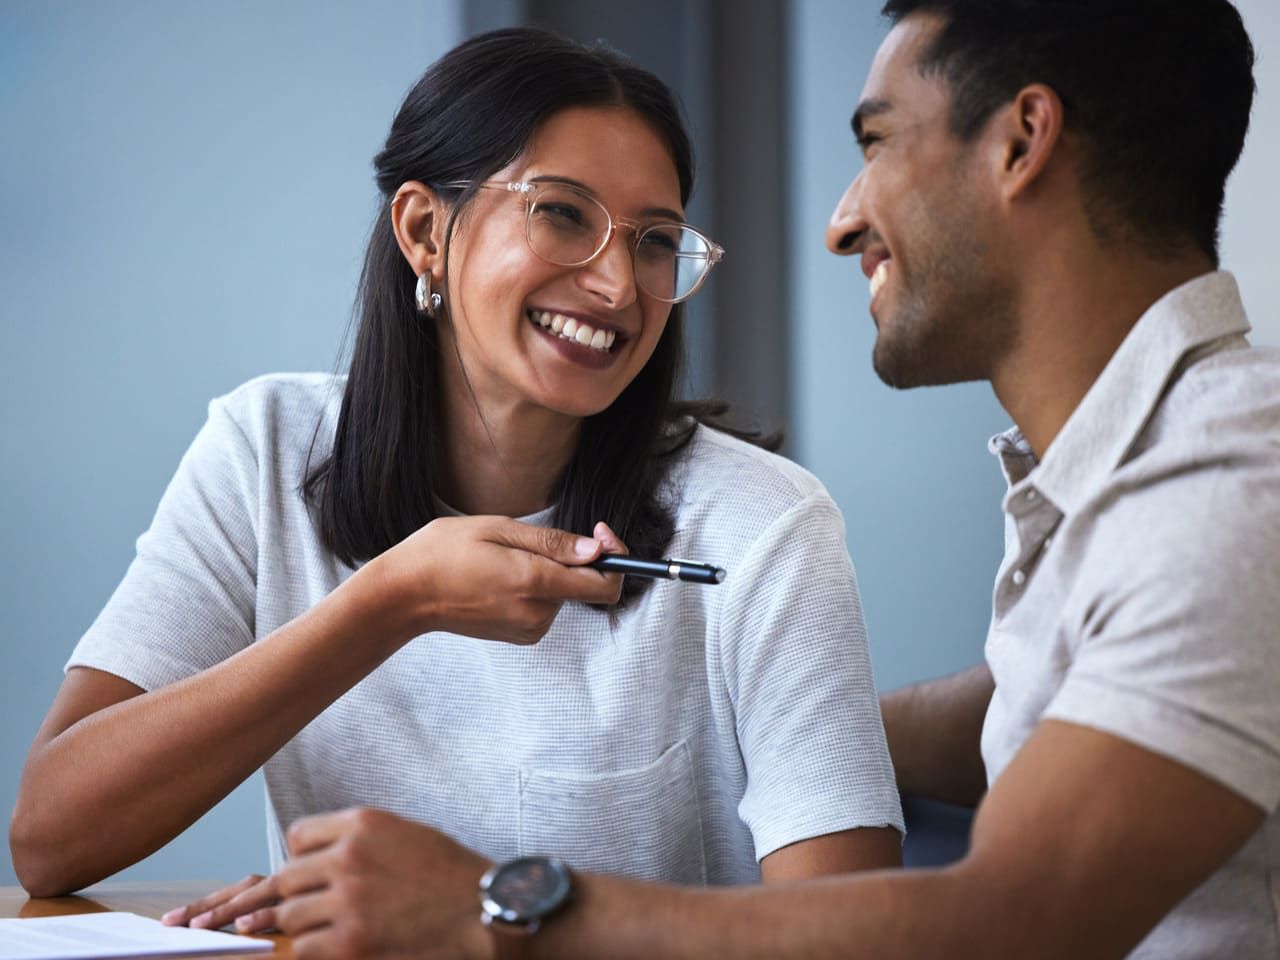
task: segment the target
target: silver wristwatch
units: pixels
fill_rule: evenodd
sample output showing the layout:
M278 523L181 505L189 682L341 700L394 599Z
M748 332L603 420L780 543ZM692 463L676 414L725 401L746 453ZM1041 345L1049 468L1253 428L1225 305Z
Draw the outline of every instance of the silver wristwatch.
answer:
M479 886L482 922L500 932L525 935L535 933L543 921L562 907L568 901L571 890L571 877L568 867L558 859L546 857L524 857L492 866L482 877Z

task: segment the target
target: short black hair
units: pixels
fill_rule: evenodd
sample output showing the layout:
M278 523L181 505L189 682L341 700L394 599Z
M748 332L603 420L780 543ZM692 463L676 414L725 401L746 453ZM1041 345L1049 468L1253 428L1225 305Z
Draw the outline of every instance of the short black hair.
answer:
M1137 241L1159 256L1198 250L1218 264L1218 233L1226 181L1241 154L1255 92L1253 48L1237 10L1226 0L887 0L881 12L895 24L913 14L937 14L945 24L921 58L920 70L943 76L952 94L949 121L952 132L965 141L977 136L997 108L1011 101L1024 86L1042 82L1053 89L1063 101L1066 126L1082 143L1081 184L1090 225L1103 241Z

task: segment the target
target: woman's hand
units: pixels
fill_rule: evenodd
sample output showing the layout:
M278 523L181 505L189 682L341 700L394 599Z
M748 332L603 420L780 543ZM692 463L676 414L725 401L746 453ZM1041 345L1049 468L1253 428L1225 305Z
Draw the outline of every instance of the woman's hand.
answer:
M552 528L535 527L506 517L438 518L366 566L358 576L374 580L403 614L403 623L411 636L437 630L519 644L532 644L545 635L563 603L570 600L596 604L616 604L621 590L622 576L599 572L587 566L604 552L626 552L626 548L603 522L595 527L593 540Z
M380 957L491 958L494 944L481 922L477 883L489 865L485 859L430 828L378 810L354 809L297 820L287 833L291 859L271 880L279 901L240 918L235 927L242 934L276 927L291 937L293 954L296 958L357 958L373 960Z
M270 922L260 926L237 928L242 933L261 932L273 927L268 908L280 901L275 889L275 878L252 874L233 885L219 890L190 904L171 910L161 918L164 925L186 925L194 928L219 929L243 916L255 915Z

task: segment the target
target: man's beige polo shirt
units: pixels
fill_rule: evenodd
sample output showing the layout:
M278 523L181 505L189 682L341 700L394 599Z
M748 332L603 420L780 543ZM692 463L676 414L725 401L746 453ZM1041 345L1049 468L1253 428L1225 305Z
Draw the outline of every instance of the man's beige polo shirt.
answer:
M1233 859L1166 918L1131 956L1149 958L1280 957L1280 609L1280 351L1251 346L1244 337L1249 328L1234 278L1222 272L1202 276L1165 295L1140 319L1038 464L1016 428L991 440L1010 486L1005 498L1006 554L997 579L986 655L997 684L983 731L982 748L990 780L996 779L1041 719L1051 718L1101 729L1184 764L1233 790L1271 814L1258 832Z

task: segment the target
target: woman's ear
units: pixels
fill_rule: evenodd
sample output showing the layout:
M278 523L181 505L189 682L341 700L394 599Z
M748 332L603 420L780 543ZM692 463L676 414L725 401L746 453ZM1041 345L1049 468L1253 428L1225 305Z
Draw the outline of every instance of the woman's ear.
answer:
M434 282L442 284L444 269L443 257L444 243L443 234L449 219L449 209L434 190L417 181L408 181L400 186L391 204L391 220L398 246L415 275L430 273Z

